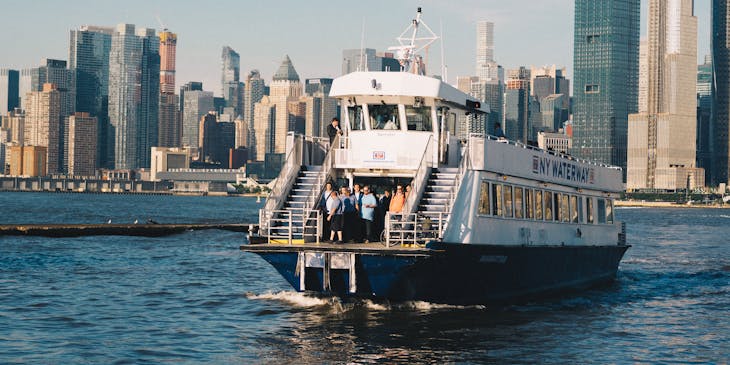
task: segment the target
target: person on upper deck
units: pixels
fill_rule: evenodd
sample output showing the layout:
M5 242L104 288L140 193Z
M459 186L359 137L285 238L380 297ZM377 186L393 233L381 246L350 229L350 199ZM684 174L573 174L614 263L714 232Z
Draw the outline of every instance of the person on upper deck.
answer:
M339 120L337 117L333 117L331 123L327 128L327 133L329 137L330 146L333 142L335 138L338 134L342 136L342 131L339 126Z
M501 125L498 121L496 124L495 122L494 135L494 136L501 140L506 140L506 136L504 132L501 127Z
M396 192L392 197L390 202L389 209L389 213L401 213L405 202L405 198L404 191L402 185L397 185Z

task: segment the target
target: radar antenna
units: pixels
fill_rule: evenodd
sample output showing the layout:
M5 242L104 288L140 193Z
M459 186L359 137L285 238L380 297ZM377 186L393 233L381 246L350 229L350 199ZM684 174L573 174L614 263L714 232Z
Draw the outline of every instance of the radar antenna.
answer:
M396 56L401 66L401 70L404 71L422 75L426 75L426 66L422 56L418 53L425 49L428 53L428 46L439 38L426 23L422 21L422 9L418 6L416 19L413 19L411 23L396 39L400 46L389 47L388 50L396 51ZM421 36L418 34L420 26L423 26L428 34Z

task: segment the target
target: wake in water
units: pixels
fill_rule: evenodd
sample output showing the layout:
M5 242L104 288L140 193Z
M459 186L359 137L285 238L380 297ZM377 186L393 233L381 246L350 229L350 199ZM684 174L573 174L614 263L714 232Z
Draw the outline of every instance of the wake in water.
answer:
M479 305L472 305L466 306L442 304L419 301L392 302L388 301L376 301L368 299L348 299L344 300L338 297L317 295L292 291L283 291L274 293L270 292L259 294L247 293L246 298L254 300L274 301L286 303L298 308L324 308L332 310L336 312L346 312L357 309L363 309L376 312L399 311L429 312L436 311L463 310L485 310L487 306Z

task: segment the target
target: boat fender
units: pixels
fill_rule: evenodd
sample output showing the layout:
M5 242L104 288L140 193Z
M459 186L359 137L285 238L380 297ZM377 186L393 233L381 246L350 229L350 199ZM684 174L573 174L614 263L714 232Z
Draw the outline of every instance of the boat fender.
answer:
M576 237L581 238L582 236L582 232L580 228L577 228L576 233Z

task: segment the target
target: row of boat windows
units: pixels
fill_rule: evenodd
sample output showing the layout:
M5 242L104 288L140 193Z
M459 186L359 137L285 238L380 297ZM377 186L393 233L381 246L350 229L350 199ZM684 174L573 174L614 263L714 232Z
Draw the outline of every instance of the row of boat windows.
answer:
M581 196L539 189L535 189L505 184L482 181L481 185L478 211L479 215L488 215L508 218L588 224L614 224L613 207L613 202L609 199Z

